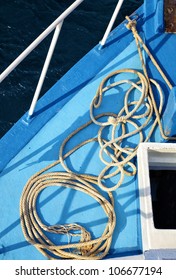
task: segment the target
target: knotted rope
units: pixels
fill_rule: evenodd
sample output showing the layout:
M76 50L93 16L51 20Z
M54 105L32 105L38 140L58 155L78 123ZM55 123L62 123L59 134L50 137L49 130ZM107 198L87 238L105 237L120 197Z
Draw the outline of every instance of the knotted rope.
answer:
M56 259L60 258L69 259L102 259L109 251L116 222L116 216L114 210L114 201L112 191L116 190L123 182L125 176L132 176L136 174L136 167L133 161L136 154L139 143L148 141L157 125L158 125L163 139L176 140L176 138L170 138L165 136L163 130L160 117L163 106L163 94L160 85L154 80L149 78L146 69L141 48L143 48L154 64L169 87L172 88L171 84L139 35L136 29L136 22L127 17L128 22L127 26L133 33L136 43L144 74L138 71L131 69L124 69L115 71L111 73L101 82L96 94L92 101L90 108L90 116L91 120L77 129L66 138L61 145L58 160L40 171L30 178L23 190L20 203L20 213L22 229L25 237L27 241L34 245L43 255L50 259ZM69 188L79 191L91 196L100 204L108 218L107 224L101 237L92 239L90 232L82 226L77 223L61 225L60 224L48 226L43 223L38 215L36 207L38 196L42 190L51 186ZM79 174L69 169L64 160L81 147L93 141L99 142L100 148L99 156L105 166L98 176L94 176L87 174ZM105 113L95 116L96 109L100 107L105 93L110 89L123 84L128 84L129 88L126 93L124 99L124 105L118 113ZM100 126L97 137L86 140L75 147L64 155L64 149L68 142L74 136L92 123ZM47 236L47 232L51 232L57 234L63 234L69 237L76 236L80 237L80 242L61 245L54 244ZM123 73L134 74L137 79L136 83L130 80L123 80L106 85L111 79ZM125 141L135 135L139 135L139 142L131 147L125 145ZM108 187L105 183L106 180L118 175L119 174L120 178L113 187ZM49 172L49 170L60 163L66 172ZM153 92L152 87L156 88L160 99L158 109L156 104ZM103 138L103 132L111 126L111 138ZM130 101L130 94L135 91L140 95L138 100ZM144 135L144 130L152 119L155 118L147 136ZM99 193L98 188L100 188L108 193L109 200ZM105 160L105 155L109 157L109 161ZM102 121L102 117L106 117L106 121ZM134 129L129 132L129 126ZM121 128L121 136L119 132ZM115 168L115 171L110 171ZM142 109L144 112L140 113Z

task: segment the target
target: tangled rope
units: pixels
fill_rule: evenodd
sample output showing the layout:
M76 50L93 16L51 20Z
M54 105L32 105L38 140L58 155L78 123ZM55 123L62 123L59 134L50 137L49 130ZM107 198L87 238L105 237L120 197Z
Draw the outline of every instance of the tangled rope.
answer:
M143 48L160 73L169 87L172 88L172 86L151 54L139 35L136 29L136 22L127 17L128 22L127 26L133 33L142 65L143 73L132 69L124 69L115 71L110 74L101 82L96 94L92 101L90 108L90 116L91 120L77 129L66 138L61 145L58 160L40 171L30 178L23 190L20 203L20 213L22 229L25 237L27 241L34 245L43 255L50 259L56 259L60 258L69 259L101 259L106 256L110 248L113 234L116 223L116 217L114 209L114 201L112 191L116 190L123 182L125 176L134 176L136 173L136 167L133 161L136 154L139 143L148 141L158 124L163 139L176 140L176 138L170 138L165 136L163 130L160 117L163 106L163 94L160 85L154 80L149 78L146 69L141 48ZM90 232L82 226L76 223L70 224L48 226L43 223L38 215L36 208L37 199L41 191L50 186L65 188L70 188L84 193L94 198L100 205L108 218L107 224L101 237L92 239ZM81 147L93 141L98 142L100 147L99 155L101 160L106 166L97 177L87 174L79 174L69 169L64 160ZM124 105L118 113L105 113L95 116L95 111L101 106L105 93L109 90L123 84L128 84L129 86L124 98ZM100 126L97 136L84 141L65 154L64 149L68 142L74 136L92 123ZM54 244L47 236L47 232L51 232L57 234L79 237L80 242L58 245ZM123 73L132 74L136 77L136 82L129 80L123 80L108 84L111 78L118 76ZM129 148L124 142L135 135L139 135L139 139L138 143ZM116 178L119 173L120 177L113 187L108 187L105 183L107 179ZM66 172L49 172L50 169L60 163ZM159 104L158 109L156 104L153 92L153 86L157 90L159 98ZM138 100L130 101L130 96L135 90L140 96ZM148 126L150 121L154 121L147 136L144 135L144 129ZM109 200L99 193L98 188L100 188L108 193ZM103 137L105 130L111 127L111 137ZM129 126L134 128L131 132ZM102 117L107 119L102 121ZM107 160L108 155L109 161Z
M135 166L132 161L136 155L138 147L141 142L147 142L158 124L160 131L162 137L167 140L176 140L176 137L167 137L164 133L161 121L161 115L163 107L163 93L159 84L154 80L149 78L143 56L141 48L143 48L163 78L170 89L173 89L171 84L139 35L136 29L136 21L126 17L128 21L127 28L131 30L134 36L136 43L144 74L132 69L123 69L115 71L111 73L103 79L91 104L90 109L90 117L94 123L100 126L98 134L98 141L101 148L99 155L101 160L106 166L98 176L98 185L105 191L114 191L122 184L125 177L124 175L130 176L134 176L137 171ZM118 114L114 117L109 116L105 122L97 121L94 116L94 111L101 106L104 94L110 89L118 86L122 84L129 84L130 86L125 95L124 100L124 105ZM130 80L122 80L114 83L110 83L111 79L122 73L134 73L138 78L137 82L135 83ZM131 148L124 146L125 140L137 134L139 135L139 140L135 147ZM114 177L116 174L121 173L120 178L114 186L110 188L106 186L107 185L101 181ZM104 143L102 140L102 134L105 127L111 127L112 127L111 139L107 139ZM141 95L138 101L134 101L130 102L130 94L136 89ZM152 119L155 119L147 136L144 136L143 131ZM153 87L155 87L159 96L159 109L157 107L153 91ZM122 134L120 136L118 132L118 137L115 137L117 129L120 130L119 127L121 127ZM131 132L127 132L130 124L135 129ZM146 111L142 114L138 113L145 105ZM109 155L109 161L105 160L104 155ZM116 171L110 173L110 171L116 166ZM132 171L127 171L130 167ZM109 81L110 85L106 85Z

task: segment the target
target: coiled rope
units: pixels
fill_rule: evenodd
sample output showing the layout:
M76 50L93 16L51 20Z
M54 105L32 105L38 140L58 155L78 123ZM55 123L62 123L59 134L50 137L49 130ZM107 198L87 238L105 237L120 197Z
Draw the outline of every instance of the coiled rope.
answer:
M92 138L83 142L72 149L58 160L41 170L29 179L29 180L24 188L21 198L20 205L20 213L22 230L27 241L32 244L45 256L49 259L58 259L58 257L65 259L79 259L83 260L90 259L94 260L101 259L107 255L111 244L113 234L116 223L116 217L114 209L114 201L112 193L108 191L109 201L97 191L97 177L95 176L83 174L77 174L70 171L64 164L64 159L65 159L82 146L94 141L97 141L97 138ZM37 199L41 191L50 186L71 188L75 190L83 192L96 200L103 209L108 219L107 224L101 237L92 240L90 233L83 227L77 224L71 224L47 226L43 223L37 213L36 207ZM80 236L80 242L63 245L55 245L47 236L46 232L50 232L70 236ZM62 150L65 144L75 135L93 122L90 121L80 127L67 137L63 143L61 149ZM67 172L45 172L59 164L63 164ZM105 114L101 114L95 118L101 118ZM112 113L108 113L108 115L115 116Z
M26 239L38 249L45 256L50 259L57 259L58 257L68 259L99 259L104 257L108 252L110 247L116 219L113 205L101 195L85 176L79 177L73 174L64 172L55 172L47 174L41 174L32 178L32 180L27 184L21 200L21 222L23 231ZM91 235L85 228L77 224L71 224L48 226L44 225L36 212L36 203L39 193L44 189L51 186L71 188L78 191L84 192L92 197L101 205L108 218L108 222L101 237L91 240ZM63 234L71 236L80 236L80 243L74 243L63 245L55 245L47 236L44 232L50 232L58 234ZM93 177L92 179L96 185L96 181Z
M61 145L58 160L40 171L30 178L23 190L20 203L20 213L22 230L27 241L34 245L43 255L50 259L56 259L60 258L67 259L101 259L106 256L110 248L113 234L116 223L116 216L114 210L114 201L112 191L116 190L123 182L125 176L132 176L136 174L136 167L133 160L136 155L139 143L148 141L157 125L158 125L163 138L169 140L176 140L173 136L170 138L164 135L160 116L162 112L163 104L163 94L160 85L154 80L149 78L147 72L143 57L141 48L143 48L154 64L169 87L173 87L142 40L136 29L136 21L126 17L128 21L127 28L131 29L135 39L144 74L132 69L124 69L115 71L110 74L102 81L92 102L90 108L90 116L91 120L77 129L66 138ZM56 225L48 226L43 223L37 213L36 205L38 196L41 191L50 186L69 188L79 191L91 196L100 204L108 218L107 224L101 237L92 239L89 231L79 224L74 224ZM81 147L93 141L99 142L100 148L100 158L105 165L105 167L98 176L94 176L87 174L78 174L69 169L64 160ZM126 93L124 100L124 105L119 113L105 113L95 116L96 109L100 107L105 93L112 88L117 87L122 84L129 84L130 86ZM74 136L92 123L100 126L97 137L89 139L79 144L66 154L64 154L64 149L66 145ZM72 236L80 236L80 242L61 245L54 244L47 236L47 232ZM119 75L122 73L134 74L137 79L136 83L130 80L124 80L108 84L111 78ZM124 141L137 134L139 135L139 141L135 147L126 147ZM120 173L120 178L114 186L110 188L105 184L106 180L115 176ZM60 163L64 168L66 172L49 172L50 169ZM103 132L107 127L112 127L111 138L103 139ZM135 90L141 95L138 100L130 101L129 95ZM160 99L158 109L157 107L152 87L156 88ZM152 119L153 123L147 136L144 135L143 131ZM98 190L99 187L108 193L109 199L100 194ZM130 133L128 129L128 125L134 128ZM141 108L146 111L144 113L140 113ZM105 160L105 155L109 157L109 161ZM106 117L106 121L102 121L102 117ZM110 174L112 168L117 169ZM121 135L119 135L119 126L121 129ZM118 138L116 136L118 129Z

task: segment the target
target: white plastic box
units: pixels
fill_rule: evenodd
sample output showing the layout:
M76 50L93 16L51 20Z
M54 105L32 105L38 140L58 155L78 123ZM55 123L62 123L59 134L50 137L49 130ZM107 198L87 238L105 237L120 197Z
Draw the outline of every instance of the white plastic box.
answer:
M150 176L149 169L157 169L161 170L163 169L176 170L176 144L164 143L141 143L138 149L137 160L138 158L138 181L140 201L141 222L142 228L142 233L143 253L150 250L171 249L176 249L176 229L159 229L155 228L154 222L151 193ZM166 190L167 192L167 185Z

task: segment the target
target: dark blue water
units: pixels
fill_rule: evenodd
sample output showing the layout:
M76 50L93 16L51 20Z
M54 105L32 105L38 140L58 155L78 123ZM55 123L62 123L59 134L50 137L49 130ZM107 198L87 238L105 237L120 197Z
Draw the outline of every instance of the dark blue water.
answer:
M101 40L108 23L117 3L117 0L85 0L64 23L63 28L56 47L55 51L41 94L43 94L85 54ZM0 0L0 73L51 23L70 5L75 1L67 0ZM2 137L10 128L29 108L41 70L52 36L50 35L0 84L0 137ZM116 26L124 19L125 15L129 15L143 3L143 0L126 0L116 21Z

